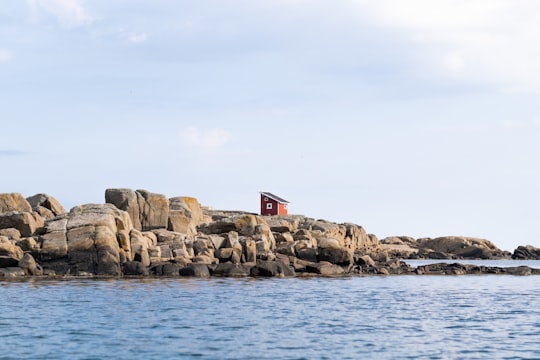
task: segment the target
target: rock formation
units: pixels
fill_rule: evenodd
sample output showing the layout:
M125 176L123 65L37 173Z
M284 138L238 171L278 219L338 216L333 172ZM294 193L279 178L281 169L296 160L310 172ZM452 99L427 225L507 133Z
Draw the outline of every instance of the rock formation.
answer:
M417 239L404 236L387 238L379 241L375 235L367 233L361 226L349 223L339 224L298 215L264 216L243 212L210 210L203 208L194 197L175 197L171 198L144 190L118 189L106 189L105 204L88 204L77 206L67 212L55 198L45 194L38 194L25 199L20 193L0 194L0 277L43 276L191 276L199 277L218 276L274 276L281 277L304 276L341 276L347 274L434 274L497 273L531 274L537 271L517 268L510 270L493 269L455 264L442 264L412 268L399 259L403 258L478 259L509 258L510 254L500 250L488 240L465 237L448 237ZM512 257L540 259L540 250L529 246L517 248Z

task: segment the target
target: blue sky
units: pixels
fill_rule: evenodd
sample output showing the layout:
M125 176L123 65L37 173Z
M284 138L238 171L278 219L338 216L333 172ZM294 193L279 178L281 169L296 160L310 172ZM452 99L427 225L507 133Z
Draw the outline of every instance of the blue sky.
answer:
M335 0L188 1L176 0L30 0L4 1L0 9L0 136L1 192L50 193L69 208L80 203L103 202L106 187L141 188L171 196L194 195L204 205L225 209L258 210L258 191L271 191L291 201L290 212L334 221L358 223L377 236L406 235L417 237L462 235L486 238L508 251L522 244L540 245L539 211L540 195L540 69L540 2L523 0Z

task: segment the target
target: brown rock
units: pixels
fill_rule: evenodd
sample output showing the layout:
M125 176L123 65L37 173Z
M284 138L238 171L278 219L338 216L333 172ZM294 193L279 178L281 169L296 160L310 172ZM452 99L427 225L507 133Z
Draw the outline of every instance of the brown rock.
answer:
M0 214L13 211L20 212L27 212L32 213L32 208L26 199L19 193L4 193L0 195Z
M345 274L345 270L341 266L333 264L327 263L312 263L306 266L306 271L312 273L318 274L324 276L339 276Z
M138 195L139 211L142 229L144 231L161 228L168 228L169 210L169 199L163 195L149 192L145 190L137 190Z
M28 237L18 240L16 243L17 246L21 248L24 252L39 251L40 246L39 245L33 237Z
M22 258L24 254L23 251L20 247L15 245L11 242L5 237L0 237L0 256L4 256L13 258L17 260L23 259Z
M4 229L0 229L0 236L4 236L11 240L17 240L21 238L21 235L19 230L15 228L8 228Z
M25 275L30 276L41 276L43 275L43 271L41 267L41 266L36 263L34 258L29 254L28 253L23 256L23 257L18 263L18 267L19 267L24 270Z
M257 255L257 248L255 240L248 238L247 238L243 240L243 255L245 262L250 263L252 263L256 261Z
M26 212L12 211L8 211L0 215L0 229L14 228L18 230L23 237L27 237L31 236L44 226L44 222L43 218L36 213Z
M44 234L39 237L39 242L42 244L39 252L40 259L44 261L49 261L67 257L67 225L68 219L65 218L47 223Z
M133 227L129 215L110 204L100 205L88 204L73 208L69 214L67 225L67 236L68 256L71 272L73 274L121 275L120 263L121 249L123 254L131 254L131 248L124 249L120 240L122 239L121 233L126 232L128 237Z
M66 210L63 207L58 200L53 197L46 194L37 194L33 196L26 199L31 206L34 211L38 211L39 208L42 207L50 211L55 217L62 214L66 214Z
M353 264L354 260L353 259L353 254L350 250L342 248L338 249L334 248L325 248L319 249L319 253L318 255L319 261L327 261L333 264L342 265L348 265Z
M138 194L134 191L130 189L107 189L105 192L105 202L115 205L119 209L127 212L131 218L134 228L138 230L142 230L141 219L140 213L139 198Z
M197 199L190 197L175 197L170 199L169 198L170 208L168 224L168 229L177 232L184 233L190 235L197 235L197 226L203 223L205 219L201 206L197 200Z

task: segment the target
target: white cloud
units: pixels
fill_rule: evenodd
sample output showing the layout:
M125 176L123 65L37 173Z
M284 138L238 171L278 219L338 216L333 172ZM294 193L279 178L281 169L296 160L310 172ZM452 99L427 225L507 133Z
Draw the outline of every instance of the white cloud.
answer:
M148 38L148 37L147 33L143 32L144 33L132 34L128 37L129 42L136 44L145 43Z
M15 54L11 51L6 49L0 49L0 63L3 62L8 62L13 59L14 55Z
M27 2L31 12L31 17L34 21L38 21L40 14L44 12L56 18L62 26L72 27L86 25L92 22L93 18L85 8L83 4L82 0L27 0Z
M214 149L219 148L223 146L229 142L231 136L229 132L226 130L218 128L208 129L201 130L194 127L190 127L181 133L184 143L190 146L202 149Z
M467 80L496 85L498 90L506 92L533 91L540 90L540 71L537 65L540 61L540 51L537 44L540 43L540 2L533 0L437 0L405 0L351 0L360 15L368 22L378 27L396 30L411 43L420 69L451 77L458 75Z

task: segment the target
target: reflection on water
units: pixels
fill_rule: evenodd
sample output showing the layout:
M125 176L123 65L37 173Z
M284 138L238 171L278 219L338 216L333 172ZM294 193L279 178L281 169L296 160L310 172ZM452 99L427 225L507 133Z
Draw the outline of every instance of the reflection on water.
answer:
M86 280L19 282L0 283L0 338L1 358L126 359L169 358L238 359L268 358L298 359L415 358L540 358L540 277L481 276L409 276L294 279L184 279L106 280Z

